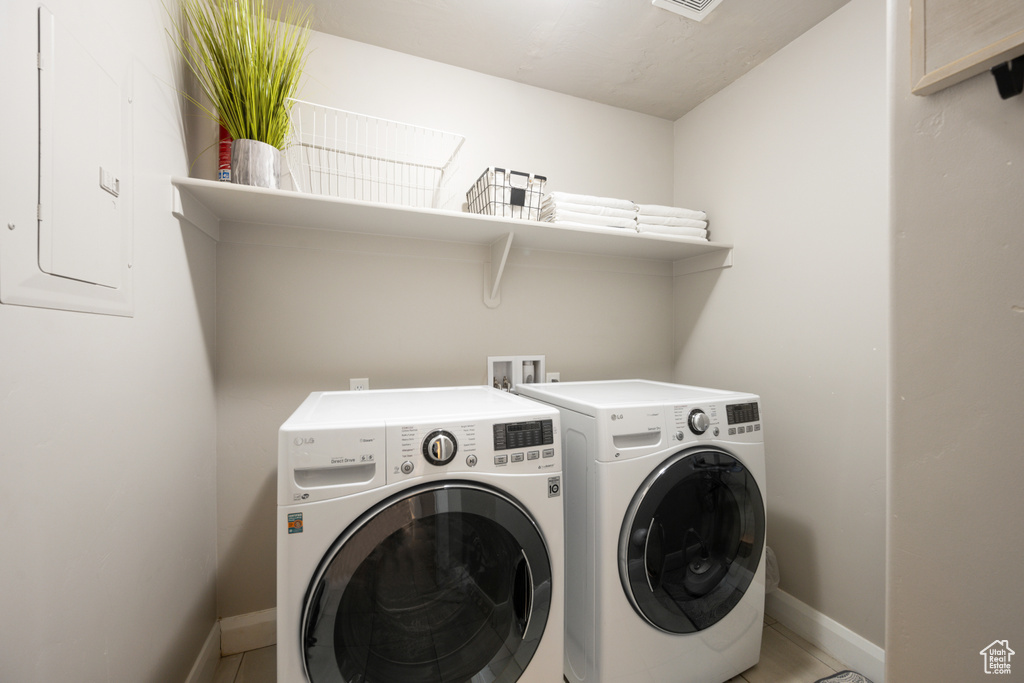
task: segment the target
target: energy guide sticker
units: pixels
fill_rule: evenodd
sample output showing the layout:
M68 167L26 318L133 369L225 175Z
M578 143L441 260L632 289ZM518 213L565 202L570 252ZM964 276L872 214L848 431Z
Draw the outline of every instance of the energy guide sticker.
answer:
M302 513L288 513L288 533L290 534L303 532L303 523Z

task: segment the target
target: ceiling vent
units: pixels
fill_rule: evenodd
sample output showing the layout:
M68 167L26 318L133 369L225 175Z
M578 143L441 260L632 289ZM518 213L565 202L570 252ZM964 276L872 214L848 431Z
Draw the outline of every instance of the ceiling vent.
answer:
M702 21L713 9L719 5L722 0L652 0L652 4L657 7L676 13L690 19L698 21Z

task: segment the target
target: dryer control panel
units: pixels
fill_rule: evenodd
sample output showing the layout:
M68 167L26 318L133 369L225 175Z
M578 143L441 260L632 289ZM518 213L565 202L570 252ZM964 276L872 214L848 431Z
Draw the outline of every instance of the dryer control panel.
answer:
M674 415L677 441L733 437L751 434L741 440L760 440L761 426L759 404L755 401L739 403L718 403L694 404L675 406Z
M753 434L760 440L761 420L758 402L746 402L748 403L729 404L725 406L727 421L727 428L726 435L732 437L748 434Z
M759 406L755 400L741 403L701 402L661 405L633 406L598 411L598 439L610 447L598 451L598 460L619 461L638 457L673 446L701 443L716 440L762 441Z

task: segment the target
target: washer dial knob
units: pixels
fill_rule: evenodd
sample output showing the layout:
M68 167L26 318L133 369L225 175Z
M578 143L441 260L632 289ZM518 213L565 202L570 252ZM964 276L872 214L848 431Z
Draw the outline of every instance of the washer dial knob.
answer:
M710 421L707 415L700 409L694 409L689 413L688 423L691 430L698 435L703 434L710 426Z
M440 466L449 463L454 457L458 449L455 437L449 432L442 430L436 430L428 435L424 441L423 448L423 455L428 462L434 465Z

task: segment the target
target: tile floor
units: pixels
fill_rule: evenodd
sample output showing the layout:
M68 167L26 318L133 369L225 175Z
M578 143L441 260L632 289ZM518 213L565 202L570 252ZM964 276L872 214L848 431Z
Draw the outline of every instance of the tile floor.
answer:
M847 668L845 665L794 633L771 617L766 616L762 638L761 655L758 664L732 679L727 683L811 683Z
M813 683L819 679L846 668L843 664L804 640L770 617L766 617L762 641L761 659L757 665L727 683ZM276 683L276 648L272 646L222 658L216 671L213 683Z
M213 683L276 683L276 645L229 656L222 658L216 670Z

